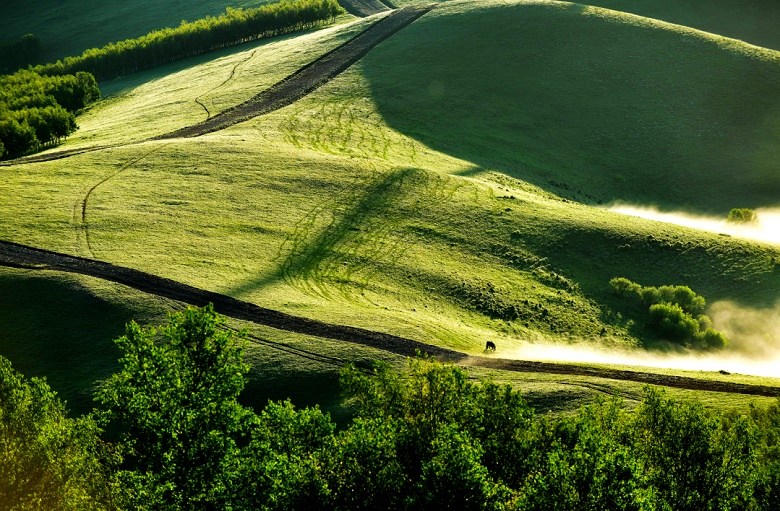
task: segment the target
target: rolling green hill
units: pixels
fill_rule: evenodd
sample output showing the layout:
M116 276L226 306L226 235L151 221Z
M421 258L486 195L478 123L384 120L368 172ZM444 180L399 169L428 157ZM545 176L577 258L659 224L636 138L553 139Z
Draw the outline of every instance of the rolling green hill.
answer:
M278 111L199 138L143 141L197 122L244 101L343 42L375 20L359 20L311 33L260 42L112 81L103 90L112 96L78 118L81 128L62 148L128 144L59 160L0 168L0 239L113 262L298 315L387 332L478 355L490 339L506 354L530 341L585 342L623 348L670 348L644 327L639 310L610 293L609 278L623 276L646 285L687 284L710 301L727 300L751 307L774 304L780 297L779 247L616 214L594 206L616 200L724 214L731 208L777 205L780 135L780 54L736 41L615 11L558 2L447 1L373 50L357 64L310 95ZM255 402L287 394L292 381L308 381L296 393L337 401L336 364L266 348L255 355ZM595 392L636 391L636 386L576 379L575 390L549 376L502 376L531 387L539 403L584 400ZM95 309L114 324L96 329L89 347L135 314L156 319L170 303L142 306L144 298L110 286L101 291L108 304ZM383 356L369 350L262 329L258 336L293 343L301 349L341 361ZM30 275L8 270L2 282L4 293L80 296L96 285L87 278L66 286L44 282L30 287ZM27 327L7 347L37 333ZM95 379L111 371L105 355ZM67 328L84 329L83 321Z

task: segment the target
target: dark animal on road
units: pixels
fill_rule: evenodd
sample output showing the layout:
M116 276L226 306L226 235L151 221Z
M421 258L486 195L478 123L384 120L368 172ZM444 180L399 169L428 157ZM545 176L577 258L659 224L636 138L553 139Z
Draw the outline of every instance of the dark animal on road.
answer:
M485 351L495 351L496 349L496 345L491 341L487 341L485 349Z

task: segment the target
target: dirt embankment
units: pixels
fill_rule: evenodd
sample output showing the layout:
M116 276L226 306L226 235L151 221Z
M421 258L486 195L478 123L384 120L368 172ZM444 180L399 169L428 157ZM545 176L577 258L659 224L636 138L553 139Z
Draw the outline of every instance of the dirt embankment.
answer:
M493 357L470 356L459 352L388 334L340 325L334 325L265 308L221 294L205 290L144 272L91 259L77 257L0 241L0 265L9 267L54 270L82 274L123 284L148 293L197 306L213 303L217 311L227 316L288 331L364 345L405 356L414 356L417 351L435 356L438 360L468 366L476 366L499 370L588 376L645 383L687 389L776 397L780 397L780 387L742 384L642 372L594 368L585 366L504 359Z

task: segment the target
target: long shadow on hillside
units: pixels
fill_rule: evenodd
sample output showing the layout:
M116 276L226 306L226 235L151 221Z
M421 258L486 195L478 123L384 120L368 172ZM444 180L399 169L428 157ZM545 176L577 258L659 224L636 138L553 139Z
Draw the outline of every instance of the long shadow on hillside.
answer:
M376 103L389 125L435 149L530 182L569 199L597 205L617 200L720 215L739 205L753 207L776 205L780 196L780 65L755 51L750 55L722 47L698 34L686 35L656 26L634 26L620 20L600 18L554 4L520 4L454 8L440 7L364 58L361 65Z
M359 185L336 202L325 202L322 207L316 208L298 222L295 230L282 246L281 253L288 253L279 263L277 269L270 274L244 283L227 291L227 295L238 296L261 289L270 284L283 280L312 294L327 294L323 279L353 270L342 266L342 262L333 258L340 252L349 251L352 246L368 251L365 235L375 239L381 236L380 228L370 224L370 219L388 213L402 193L404 180L416 173L416 169L403 169L385 174L363 185ZM332 221L318 233L315 226L321 214L333 215ZM343 212L339 212L343 205L347 205ZM385 258L388 254L376 254Z

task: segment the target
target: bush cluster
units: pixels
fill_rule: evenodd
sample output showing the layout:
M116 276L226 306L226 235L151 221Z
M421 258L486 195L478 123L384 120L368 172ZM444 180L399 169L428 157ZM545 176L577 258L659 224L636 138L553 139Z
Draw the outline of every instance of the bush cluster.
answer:
M754 224L758 223L758 217L755 211L751 209L747 208L734 208L730 210L727 218L727 222L731 223L744 224Z
M331 20L343 11L336 0L284 0L279 3L246 10L228 8L225 14L215 17L208 17L192 22L184 22L178 27L154 31L141 37L108 44L101 48L88 49L81 56L69 57L55 63L37 66L32 69L40 74L53 75L71 74L81 71L90 72L100 81L162 65L217 49L265 37L273 36L313 27Z
M65 419L62 405L40 379L27 383L0 358L0 453L15 453L0 464L0 501L14 508L80 509L445 510L628 510L775 509L780 495L780 407L752 408L750 415L715 415L698 404L677 402L649 386L638 409L628 414L615 399L583 407L576 416L537 416L517 390L488 381L472 381L464 370L422 358L410 359L408 370L399 372L382 365L367 373L349 365L342 372L342 382L357 411L352 423L340 430L317 408L297 410L288 402L270 403L258 414L237 401L248 370L242 359L242 339L222 327L223 320L209 307L174 314L169 324L157 330L128 325L127 335L116 342L122 351L121 368L97 393L103 408L96 417ZM100 431L108 423L117 433L110 437Z
M711 319L703 313L706 305L705 299L686 286L678 286L644 287L623 277L617 277L610 280L610 285L615 293L620 296L634 296L640 299L643 304L649 307L648 312L649 323L662 338L682 343L695 349L721 349L729 343L723 334L713 329Z
M76 130L75 112L100 97L100 91L93 76L85 72L78 72L74 75L52 76L43 76L30 70L21 70L12 75L0 76L0 158L14 158L56 143Z

